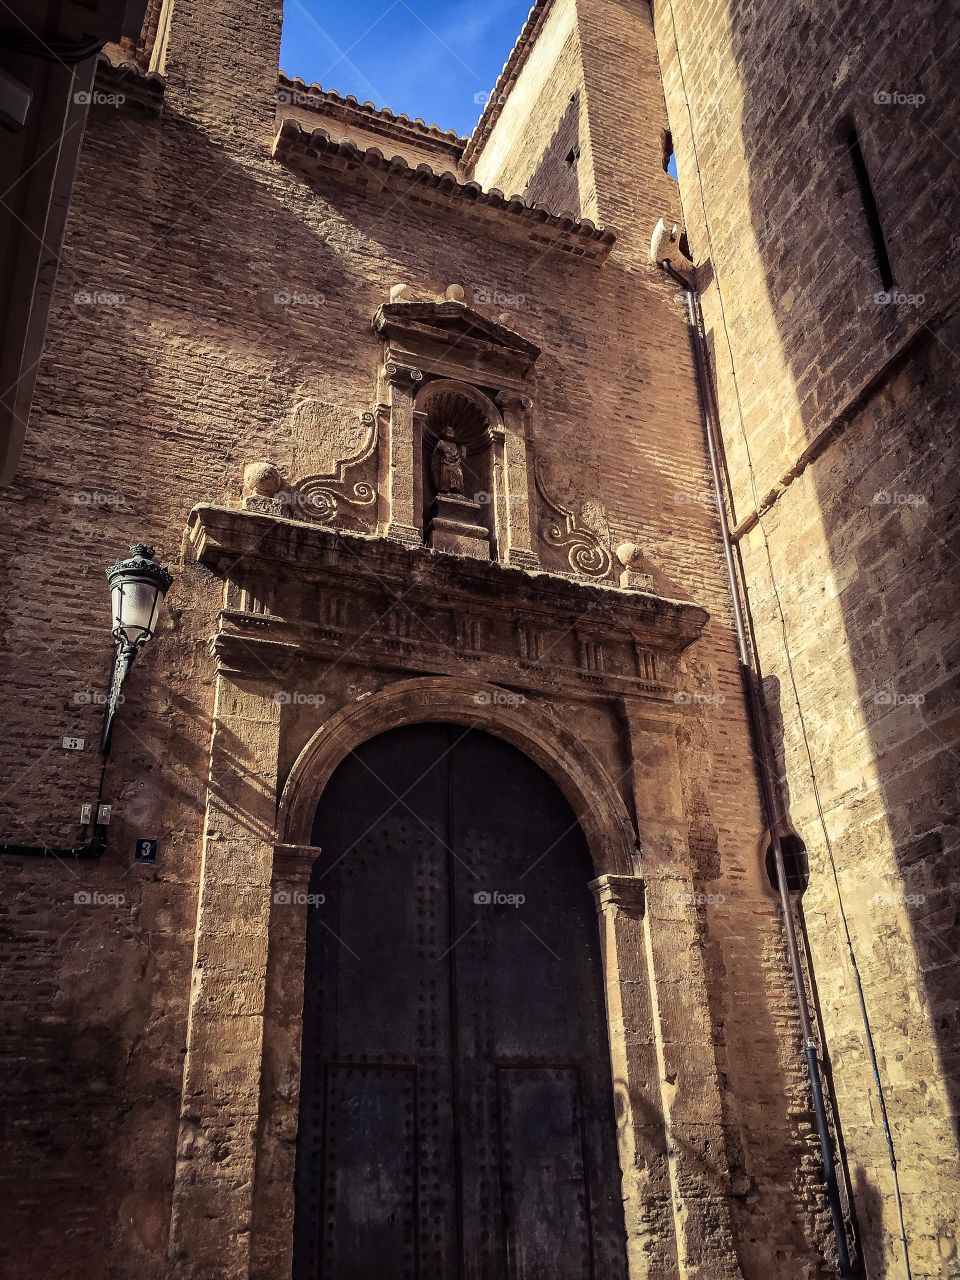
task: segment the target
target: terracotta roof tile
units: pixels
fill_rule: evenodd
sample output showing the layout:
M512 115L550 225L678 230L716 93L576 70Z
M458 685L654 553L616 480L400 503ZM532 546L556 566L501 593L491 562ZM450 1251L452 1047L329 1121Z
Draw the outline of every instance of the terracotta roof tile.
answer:
M108 43L101 51L98 57L95 86L100 91L107 91L121 95L124 104L157 114L162 110L165 86L165 79L160 73L148 71L118 44Z

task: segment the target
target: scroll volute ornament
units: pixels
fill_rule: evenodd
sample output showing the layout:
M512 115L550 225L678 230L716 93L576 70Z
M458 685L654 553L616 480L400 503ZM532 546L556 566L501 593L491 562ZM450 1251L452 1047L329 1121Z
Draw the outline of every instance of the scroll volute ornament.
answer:
M565 562L564 570L586 577L600 580L609 578L613 565L613 557L607 544L596 532L582 524L575 514L547 491L542 462L538 458L535 464L535 478L537 490L546 512L539 525L539 535L542 542L560 554Z

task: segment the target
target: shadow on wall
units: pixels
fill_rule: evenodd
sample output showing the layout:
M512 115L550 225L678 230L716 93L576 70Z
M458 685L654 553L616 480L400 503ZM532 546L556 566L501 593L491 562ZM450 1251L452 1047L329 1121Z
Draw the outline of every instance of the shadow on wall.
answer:
M858 1206L858 1217L863 1229L864 1251L864 1273L868 1280L885 1280L889 1273L882 1244L884 1236L883 1221L883 1199L877 1187L863 1167L858 1165L855 1169L853 1177L853 1190Z
M960 595L956 533L960 452L950 389L958 368L957 271L943 255L947 210L935 193L957 189L955 125L946 123L956 56L933 59L930 31L942 29L932 2L916 7L842 4L824 19L808 4L730 3L720 38L730 38L744 94L740 128L748 169L751 220L768 296L756 311L772 315L778 331L732 336L744 402L769 390L752 382L773 343L790 381L777 405L798 405L807 443L835 422L842 406L854 404L818 459L784 493L743 545L756 584L774 573L780 598L757 603L762 656L780 668L788 742L778 733L781 773L785 748L808 826L816 822L806 750L812 754L823 808L845 816L831 824L833 847L881 1056L907 1053L907 1034L898 1025L908 1001L905 957L914 952L927 1008L911 1015L915 1026L929 1023L939 1064L914 1039L903 1085L884 1073L901 1164L950 1177L960 1098L960 945L957 758L954 741L960 643L949 603ZM880 1192L858 1167L855 1185L872 1277L882 1275ZM835 890L823 884L826 914L809 923L824 989L837 921ZM737 220L736 192L706 188L712 235ZM743 312L749 281L721 269L719 283L728 317ZM727 438L739 456L743 442L733 400L724 409ZM870 184L858 173L843 112L854 121ZM873 200L894 282L885 288ZM842 1019L863 1038L852 996L844 996ZM703 148L710 122L693 101L694 131ZM723 369L729 355L722 327L713 335ZM754 463L768 446L758 430L750 440ZM687 37L688 84L700 55ZM762 499L774 478L765 473L755 496ZM822 845L823 831L810 829L806 841ZM796 461L784 449L781 475ZM796 677L803 723L793 698ZM942 30L944 51L956 43ZM935 1096L939 1076L948 1097Z

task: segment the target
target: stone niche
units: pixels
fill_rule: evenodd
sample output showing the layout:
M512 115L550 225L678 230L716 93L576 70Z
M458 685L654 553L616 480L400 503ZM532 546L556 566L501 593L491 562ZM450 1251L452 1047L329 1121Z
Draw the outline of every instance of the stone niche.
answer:
M386 536L413 548L426 544L434 550L526 568L539 568L535 526L536 501L528 433L533 400L532 371L540 352L536 345L458 300L431 303L391 302L378 309L373 326L384 344L377 409L383 428L379 475Z
M426 541L432 549L484 559L496 558L498 528L494 501L498 477L502 475L504 432L502 420L492 399L467 383L441 378L426 384L416 396L415 429L420 437L421 466L419 500L424 510Z

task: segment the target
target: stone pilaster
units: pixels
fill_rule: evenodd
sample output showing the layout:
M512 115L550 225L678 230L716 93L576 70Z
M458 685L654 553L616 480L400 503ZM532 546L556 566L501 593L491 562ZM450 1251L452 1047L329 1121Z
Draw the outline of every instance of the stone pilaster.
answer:
M217 687L197 913L197 921L171 1222L169 1275L180 1280L206 1280L213 1275L239 1280L248 1276L261 1076L263 1025L276 805L280 704L271 697L272 686L256 681L235 681L219 674Z
M260 1139L256 1173L256 1193L250 1273L251 1280L268 1280L292 1274L296 1145L299 1112L307 920L311 903L308 895L311 871L319 850L312 846L278 845L275 849L269 932L269 961L267 970Z
M389 461L387 480L389 522L386 531L388 536L410 546L421 546L423 515L417 499L419 487L419 443L415 429L414 396L423 376L419 369L388 362L384 369L384 376L389 387L389 404L390 408L387 443L387 457Z
M630 1280L668 1280L679 1275L671 1206L672 1192L662 1105L644 937L645 885L639 877L607 874L591 882L598 908L615 1099Z
M504 426L504 486L506 501L506 551L499 557L508 563L523 568L539 568L534 523L535 504L531 500L530 477L527 453L527 421L532 402L529 398L513 392L502 392L497 399L501 407Z
M731 1178L727 1157L720 1082L714 1042L717 1031L711 1014L704 963L703 928L695 913L696 893L691 877L682 794L681 763L673 718L634 703L626 708L633 763L633 784L645 887L645 909L642 938L649 984L654 1057L636 1050L659 1083L659 1109L665 1127L673 1220L680 1275L691 1280L740 1280L742 1274L737 1256L730 1206Z

